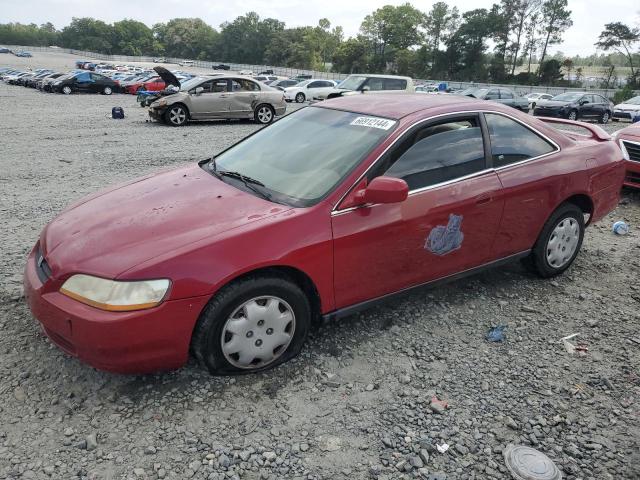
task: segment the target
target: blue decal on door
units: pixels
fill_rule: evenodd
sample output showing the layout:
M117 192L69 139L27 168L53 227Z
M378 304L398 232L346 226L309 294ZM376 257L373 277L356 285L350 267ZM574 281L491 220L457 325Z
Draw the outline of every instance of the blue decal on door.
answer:
M460 248L464 239L464 235L461 229L461 224L463 219L463 215L458 215L450 214L447 226L439 225L432 229L425 243L424 248L433 253L440 256L445 255Z

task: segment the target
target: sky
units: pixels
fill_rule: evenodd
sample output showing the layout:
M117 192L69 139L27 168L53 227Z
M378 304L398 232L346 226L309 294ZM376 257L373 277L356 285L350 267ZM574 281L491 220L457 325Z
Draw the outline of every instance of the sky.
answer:
M40 24L50 22L60 29L68 24L74 16L98 18L108 23L130 17L150 25L178 17L199 17L217 29L222 22L232 20L236 17L250 11L255 11L262 17L273 17L285 22L288 27L316 25L319 18L326 17L335 25L342 25L346 36L356 35L363 17L385 4L403 4L406 0L200 0L157 0L150 2L122 0L1 0L0 23L15 22ZM640 24L640 3L636 0L569 0L569 7L572 11L574 25L564 34L564 42L560 45L552 47L551 52L561 51L566 55L587 55L594 52L594 44L605 23L619 21L634 25ZM498 0L449 0L447 4L457 6L461 12L476 8L488 8ZM417 8L427 12L435 1L410 1Z

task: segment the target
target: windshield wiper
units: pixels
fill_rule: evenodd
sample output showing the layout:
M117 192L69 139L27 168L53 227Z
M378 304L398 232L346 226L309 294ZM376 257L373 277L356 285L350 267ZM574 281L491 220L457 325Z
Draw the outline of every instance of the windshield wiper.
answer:
M218 171L215 165L215 160L214 163L214 172L219 178L224 176L238 179L243 182L246 187L256 193L263 198L267 200L271 201L271 195L255 187L254 185L265 187L263 183L258 180L252 178L235 171Z

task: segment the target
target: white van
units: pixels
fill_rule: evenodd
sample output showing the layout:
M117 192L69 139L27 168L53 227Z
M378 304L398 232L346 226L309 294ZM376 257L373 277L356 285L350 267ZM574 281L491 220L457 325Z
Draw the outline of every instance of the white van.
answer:
M178 64L181 66L195 66L195 61L191 60L183 60Z
M349 76L332 89L313 96L313 100L323 100L342 96L358 94L391 93L415 93L415 87L412 79L409 77L389 75L365 75L355 74Z

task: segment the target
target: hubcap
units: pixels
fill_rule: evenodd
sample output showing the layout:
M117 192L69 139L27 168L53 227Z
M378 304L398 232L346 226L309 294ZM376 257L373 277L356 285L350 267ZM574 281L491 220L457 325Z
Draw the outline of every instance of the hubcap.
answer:
M604 114L602 119L603 123L607 123L609 118L609 114L607 113Z
M271 296L255 297L244 303L235 310L225 323L222 330L221 343L222 351L227 361L235 367L245 369L253 369L265 366L273 362L285 352L294 336L295 328L295 316L289 304L280 298Z
M553 268L560 268L567 264L573 256L577 248L580 236L580 228L577 220L571 217L567 217L559 221L552 232L547 244L546 253L547 263Z
M111 93L111 89L110 87L106 87L104 91L105 94L110 95Z
M258 111L258 118L261 123L266 123L270 122L272 117L272 113L270 109L267 107L261 107Z
M175 108L171 110L170 114L170 118L171 122L177 125L181 124L185 121L186 117L186 114L182 108Z
M302 94L298 94L296 98L296 100L298 103L302 103L304 100L304 95Z
M569 119L572 120L576 120L577 116L578 115L574 112L571 112L569 116Z

